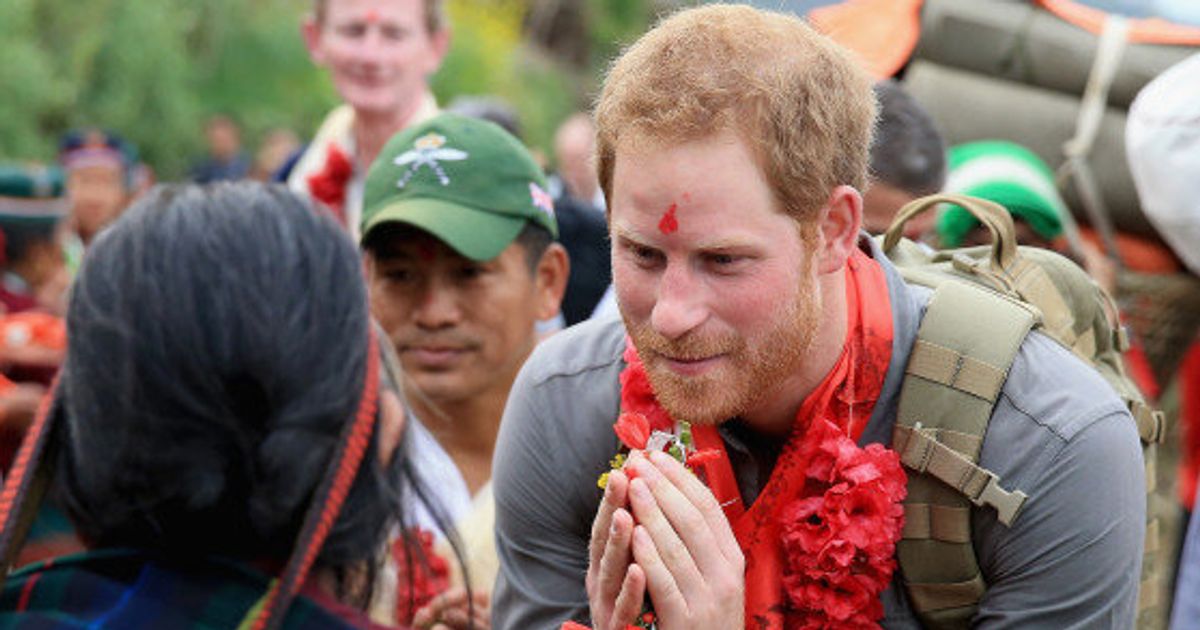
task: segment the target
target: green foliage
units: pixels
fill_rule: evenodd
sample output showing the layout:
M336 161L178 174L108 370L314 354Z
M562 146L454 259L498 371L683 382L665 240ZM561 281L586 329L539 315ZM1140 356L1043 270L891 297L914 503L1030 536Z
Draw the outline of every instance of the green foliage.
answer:
M248 146L272 127L287 126L303 136L311 133L338 98L326 74L309 61L299 29L312 0L0 0L0 148L0 160L53 161L58 138L68 129L83 126L104 126L130 139L161 179L178 179L203 151L203 121L213 113L229 114L244 126ZM644 29L650 15L649 0L608 0L586 3L594 68L581 73L545 56L523 41L522 25L530 0L446 0L453 32L451 49L432 86L442 104L460 95L496 95L518 110L530 145L547 149L557 123L575 109L589 105L600 66Z
M306 134L337 99L327 79L309 62L299 32L302 15L309 5L308 0L88 0L3 0L0 9L0 88L7 97L0 99L0 159L53 161L57 139L68 129L83 126L98 126L114 130L137 144L141 157L155 168L162 180L183 176L190 162L202 153L203 119L214 113L230 113L246 127L250 140L271 126L287 126Z
M648 0L606 0L599 2L587 2L592 63L593 67L603 67L620 53L622 48L630 44L646 30L652 19L653 8Z
M514 0L449 0L447 5L452 31L451 49L432 83L439 102L445 104L462 95L498 97L516 110L523 126L525 143L545 151L549 146L555 125L574 109L575 84L563 69L540 58L522 43L522 24L526 8L526 2Z

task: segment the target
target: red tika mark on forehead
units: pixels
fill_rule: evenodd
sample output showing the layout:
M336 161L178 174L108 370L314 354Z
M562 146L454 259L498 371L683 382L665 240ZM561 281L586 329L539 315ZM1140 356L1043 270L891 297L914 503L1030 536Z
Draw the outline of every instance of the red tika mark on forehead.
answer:
M659 231L664 234L671 234L678 230L679 226L678 220L676 216L677 204L672 203L669 207L663 214L658 224Z
M374 9L369 9L365 15L365 19L368 24L373 24L379 21L380 17L378 10Z
M428 243L420 243L417 248L417 252L420 259L424 262L428 263L433 261L435 257L435 249L433 245Z

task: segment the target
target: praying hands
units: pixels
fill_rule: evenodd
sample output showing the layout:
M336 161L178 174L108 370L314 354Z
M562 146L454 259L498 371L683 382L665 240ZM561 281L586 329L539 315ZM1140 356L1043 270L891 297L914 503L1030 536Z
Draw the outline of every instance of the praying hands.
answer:
M641 614L647 592L653 603L658 626L666 630L706 628L738 628L743 626L744 568L743 554L721 509L711 492L685 467L667 454L635 452L623 470L611 473L592 528L589 567L586 583L593 625L596 630L621 630Z

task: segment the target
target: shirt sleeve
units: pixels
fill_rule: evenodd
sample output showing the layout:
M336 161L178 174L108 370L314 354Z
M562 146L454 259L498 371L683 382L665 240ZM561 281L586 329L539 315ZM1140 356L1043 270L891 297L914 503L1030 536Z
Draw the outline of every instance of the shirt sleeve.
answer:
M1030 487L1030 498L1011 529L999 524L992 513L977 517L976 532L983 534L976 544L987 588L973 626L990 630L1014 628L1130 628L1135 624L1145 532L1146 492L1142 451L1133 421L1124 411L1107 413L1056 446L1046 446L1052 453Z
M585 585L591 524L602 495L596 479L608 466L608 459L616 452L617 441L611 429L617 403L616 397L606 395L604 390L615 390L616 372L555 377L539 383L526 370L519 376L509 397L497 444L493 472L496 507L496 544L500 567L493 597L492 625L498 629L556 628L567 619L588 623L588 601Z

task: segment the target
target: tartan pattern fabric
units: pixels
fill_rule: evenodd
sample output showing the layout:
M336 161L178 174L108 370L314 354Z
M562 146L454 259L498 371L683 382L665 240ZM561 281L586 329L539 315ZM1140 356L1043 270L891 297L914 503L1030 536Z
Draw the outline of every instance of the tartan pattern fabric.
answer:
M181 630L234 629L268 589L268 577L230 561L213 559L161 560L136 550L108 549L48 560L27 566L9 576L0 595L0 629L30 629L117 628L128 630L173 628ZM296 597L282 626L289 630L346 629L368 626L364 616L361 625L340 617L307 598Z

